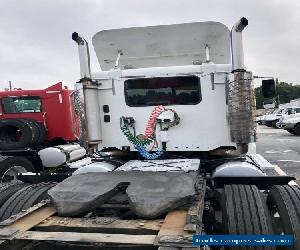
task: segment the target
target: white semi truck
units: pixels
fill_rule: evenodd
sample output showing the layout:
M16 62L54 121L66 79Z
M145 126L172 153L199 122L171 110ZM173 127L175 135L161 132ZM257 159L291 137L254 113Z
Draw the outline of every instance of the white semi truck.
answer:
M29 208L23 205L26 195L22 192L12 201L5 201L0 210L0 218L5 219L0 230L1 247L15 249L24 247L38 249L100 249L192 249L192 234L224 234L245 235L293 234L295 244L289 249L300 249L300 188L287 184L295 178L278 175L271 164L255 152L256 131L254 119L255 105L252 74L244 65L242 33L248 23L247 18L241 18L230 31L225 25L215 22L191 23L130 28L101 31L93 36L93 45L102 70L91 74L88 42L75 32L72 37L79 47L81 79L77 87L77 100L80 114L81 140L90 154L89 162L84 164L69 177L48 190L49 199ZM274 80L264 80L263 92L269 99L274 93ZM9 217L17 208L22 209L20 214ZM260 249L276 249L271 246L261 246Z

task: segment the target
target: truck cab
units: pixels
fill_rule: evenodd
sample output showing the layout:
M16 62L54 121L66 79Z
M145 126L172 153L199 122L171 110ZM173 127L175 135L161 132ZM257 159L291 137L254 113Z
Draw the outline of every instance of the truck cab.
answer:
M5 150L20 149L33 146L40 146L45 143L57 140L64 141L74 141L78 139L78 125L77 117L74 106L74 97L73 92L62 86L61 82L42 90L24 90L0 91L0 149Z
M100 150L110 148L126 149L132 152L138 151L125 134L129 132L144 140L147 133L148 121L157 106L162 106L165 111L163 115L158 116L159 123L152 127L153 136L151 144L147 150L151 151L186 152L210 152L220 149L236 149L242 146L245 152L248 143L255 142L255 126L253 120L255 106L253 97L252 74L246 71L244 66L234 54L235 64L232 68L231 46L240 46L237 37L231 45L230 31L225 25L215 22L181 24L102 31L94 35L93 44L102 71L90 73L90 69L82 73L82 87L85 92L84 96L85 116L87 120L88 142L97 144ZM237 106L241 99L242 92L246 93L244 105ZM74 34L74 40L82 41L78 34ZM81 59L81 66L90 59ZM91 83L84 82L84 77L89 78ZM128 128L127 132L121 129L122 125ZM175 121L177 115L180 121ZM240 122L243 118L248 121ZM233 117L240 117L239 121Z
M0 91L0 183L15 181L19 174L27 172L42 172L47 165L43 163L43 159L41 159L39 152L44 149L53 146L57 146L66 143L73 143L78 141L79 137L79 132L78 117L75 107L75 98L74 91L69 90L60 82L45 89L37 90L23 90L19 89L10 91ZM56 159L52 155L51 160ZM64 159L63 164L66 160L66 155Z

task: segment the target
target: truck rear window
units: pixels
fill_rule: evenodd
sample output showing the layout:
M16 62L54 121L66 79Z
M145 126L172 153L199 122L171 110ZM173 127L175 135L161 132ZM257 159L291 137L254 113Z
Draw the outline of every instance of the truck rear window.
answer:
M124 84L125 92L125 98L127 106L136 107L141 106L172 105L194 105L200 103L201 99L201 94L200 81L198 77L194 76L177 76L175 77L166 77L146 78L132 79L126 80Z
M39 97L31 96L24 96L20 97L6 97L2 98L2 105L4 113L24 113L41 112L41 101Z

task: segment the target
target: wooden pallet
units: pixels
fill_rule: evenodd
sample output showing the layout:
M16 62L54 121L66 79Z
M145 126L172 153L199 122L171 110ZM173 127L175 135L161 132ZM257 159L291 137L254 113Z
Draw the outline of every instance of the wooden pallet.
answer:
M0 249L22 249L26 245L26 249L30 249L30 244L36 243L43 244L43 242L66 242L72 244L89 244L97 246L105 246L122 247L127 246L127 249L150 249L149 247L162 250L181 249L193 249L192 244L192 235L201 233L202 226L201 222L204 204L204 192L200 192L197 198L189 208L188 210L175 210L168 213L164 219L146 220L137 219L133 220L124 220L114 217L80 218L59 217L55 215L56 209L50 206L48 201L44 201L29 209L0 223ZM205 189L204 184L201 188Z

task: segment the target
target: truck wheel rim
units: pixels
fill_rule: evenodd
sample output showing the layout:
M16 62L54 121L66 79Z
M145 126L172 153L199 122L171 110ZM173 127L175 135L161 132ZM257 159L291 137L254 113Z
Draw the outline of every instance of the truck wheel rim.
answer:
M10 182L16 182L18 181L17 177L19 174L28 172L24 167L20 166L15 166L11 167L7 170L5 172L1 178L1 183Z

